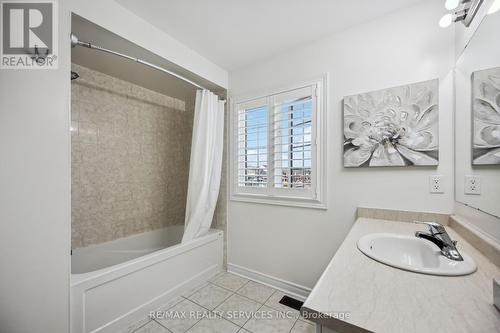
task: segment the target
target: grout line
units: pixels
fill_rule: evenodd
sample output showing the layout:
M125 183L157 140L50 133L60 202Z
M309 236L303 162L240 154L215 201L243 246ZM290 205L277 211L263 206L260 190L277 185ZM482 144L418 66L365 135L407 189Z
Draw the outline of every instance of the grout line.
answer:
M168 333L173 333L173 331L172 331L168 328L164 326L159 322L155 320L152 321L154 321L160 325L162 327L166 329Z
M236 291L234 291L223 286L221 286L213 282L210 282L209 280L208 284L211 284L215 286L231 292L234 293L236 293ZM246 283L248 283L247 281L243 286L237 289L238 290L242 288Z
M268 307L264 304L263 304L255 311L257 312L261 311L261 310L264 306ZM245 323L245 325L250 321L250 317ZM250 330L245 328L245 330L249 331L250 332L254 332ZM244 328L244 327L245 326L241 327Z
M209 311L211 311L193 301L183 296L180 297L182 297L186 300L207 310ZM186 330L183 332L185 333L192 329L195 325L199 323L203 318L198 320L195 323Z
M229 320L221 316L220 315L220 319L222 319L234 325L240 329L237 331L237 332L241 330L243 327L233 322L232 322Z
M288 331L288 333L292 333L291 332L296 323L299 319L300 316L296 317L298 318L295 318L293 323L291 327ZM280 311L282 310L278 310L272 307L265 304L264 304L256 311L260 311L264 306L269 308L275 311ZM269 299L272 295L268 298Z
M257 312L258 312L261 307L265 305L258 302L252 300L244 296L240 295L237 295L245 298L246 298L258 304L259 305L261 305L254 311ZM249 317L250 318L246 318L246 319L242 326L241 326L242 328L249 322L251 318Z
M200 304L199 304L193 300L190 299L186 297L183 297L187 300L201 307L206 310L215 314L215 315L219 315L215 312L215 309L224 303L228 298L232 296L231 294L230 296L223 300L222 303L221 303L214 308L214 310L211 310Z
M235 291L229 289L214 283L216 281L208 281L201 284L193 288L190 293L186 296L182 295L178 296L178 301L175 302L168 307L163 310L167 311L171 309L180 303L184 300L186 300L199 306L220 318L223 319L240 328L239 332L250 318L246 320L242 326L230 321L218 314L215 310L224 303L230 298L235 295L239 296L261 305L258 309L264 304L254 300L242 295L235 293L242 288L252 280L250 280L245 278L247 281L239 288ZM219 304L212 310L211 310L189 298L191 296L210 284L230 292L231 294L227 297ZM148 324L152 321L156 322L158 324L167 330L169 332L173 332L170 330L159 321L154 318L147 316L145 317L149 320L130 333L134 333ZM153 310L158 311L164 307L168 302ZM232 274L226 271L219 274L219 278L225 274ZM202 320L200 319L188 329L188 331L193 328L196 324Z
M208 311L212 311L210 310L204 306L200 304L199 304L192 300L187 297L182 296L184 299L198 306L203 308L204 309Z
M194 304L199 306L201 307L203 306L199 305L191 300L186 298L187 297L181 296L179 297L183 298L189 301ZM185 331L183 332L187 332L188 331L200 321L202 319L198 320L191 326ZM161 326L165 328L171 332L169 329L160 322L154 319L152 320L154 320L160 324ZM178 304L181 302L177 303Z
M270 294L270 295L266 300L264 303L265 305L269 300L277 291L276 289L274 292ZM272 308L274 307L268 306L269 307L274 309L275 310L277 309Z
M160 322L154 319L151 321L154 321L158 324L163 328L167 330L168 332L172 333L172 331L170 330Z
M234 325L240 329L236 332L252 332L243 327L253 318L249 318L241 325L233 322L223 317L223 316L216 312L216 309L226 302L230 298L235 295L246 299L259 305L255 312L261 311L264 306L276 311L281 311L281 309L277 309L272 306L266 304L274 294L281 291L268 286L265 287L275 290L266 299L263 303L237 293L251 281L260 284L259 282L248 279L240 288L235 291L226 288L215 283L215 281L208 281L202 284L198 287L193 288L193 292L186 296L181 295L178 302L176 302L165 310L170 310L184 300L186 300L202 308L210 313L215 315L217 318L222 319ZM212 310L211 310L189 298L195 293L208 286L208 285L212 285L230 292L230 295L226 298ZM163 327L170 333L173 332L157 320L149 318L151 319L143 325L139 327L133 332L135 332L152 321L154 321ZM288 332L289 333L291 332L299 320L301 320L300 312L299 310L299 315L294 321L292 326ZM197 321L184 332L187 333L197 324L205 318L202 318ZM228 271L224 273L231 274Z
M190 330L202 320L201 318L200 320L196 321L193 325L183 332L186 333Z
M227 288L223 286L218 285L215 281L219 279L220 277L215 280L211 281L208 281L208 283L210 283L230 291L234 293L235 293L241 289L252 280L233 274L228 272L225 273L228 274L239 277L239 278L247 280L243 285L236 290L234 291Z
M185 297L186 298L191 296L208 285L211 282L206 282L202 284L193 288L189 291L190 293L185 296L181 295L181 297Z
M230 298L234 296L237 296L245 299L251 302L255 303L260 306L255 310L256 312L265 304L249 298L243 295L237 294L236 292L232 291L232 295L230 296L220 304L212 311L216 312L214 311L223 304ZM243 328L244 326L251 318L247 318L243 325L240 325L230 321L232 323L239 327ZM240 289L250 281L247 281L243 286L238 289L239 290ZM223 318L227 320L227 319L221 316Z
M236 291L234 291L218 285L212 282L209 282L209 283L226 290L231 292L234 294L247 299L251 301L255 302L259 304L263 304L264 305L274 293L280 291L276 289L262 284L260 284L266 287L274 290L272 294L268 297L264 303L261 302L250 298L244 295L237 293L237 291L241 290L245 285L252 281L259 284L261 283L251 280L249 280Z
M244 295L239 294L235 293L235 295L239 296L246 299L256 303L260 305L264 305L264 303L262 303L253 299L250 298Z
M247 285L250 281L248 278L247 281L239 288L235 291L235 293L240 290Z
M297 323L299 319L298 318L300 317L297 317L294 322L292 326L289 331L289 333L291 333L293 329Z
M177 301L170 306L164 309L164 311L168 311L169 310L180 303L181 302L183 297L181 296L179 296L174 299L175 300ZM153 310L153 312L158 311L159 311L166 305L168 305L168 302ZM152 320L156 320L155 319L150 317L148 316L150 315L146 316Z
M222 319L240 328L241 330L242 326L239 325L228 320L217 313L215 311L216 308L224 303L228 298L232 296L231 294L230 296L223 301L219 305L214 308L214 310L210 310L204 306L200 304L199 304L192 300L183 296L182 297L191 302L201 307L211 313L215 315L217 318ZM186 331L184 332L186 333L190 330L198 323L204 319L205 318L203 318L198 321ZM236 331L239 332L239 331L240 330Z
M221 288L236 294L237 292L238 291L245 286L246 286L249 281L245 282L242 286L235 290L232 290L222 286L220 286L216 283L212 282L209 281L208 283L212 284L217 287Z
M246 284L236 291L235 294L237 294L240 296L244 297L260 304L265 304L274 293L279 290L268 286L252 280L249 280ZM252 299L244 295L239 294L237 291L239 291L247 284L251 282L253 282L266 287L272 289L273 291L263 303L259 301Z
M138 327L134 330L130 333L132 333L136 332L140 329L148 324L152 321L153 321L151 318L150 320L146 322L142 325ZM149 318L148 316L147 318Z

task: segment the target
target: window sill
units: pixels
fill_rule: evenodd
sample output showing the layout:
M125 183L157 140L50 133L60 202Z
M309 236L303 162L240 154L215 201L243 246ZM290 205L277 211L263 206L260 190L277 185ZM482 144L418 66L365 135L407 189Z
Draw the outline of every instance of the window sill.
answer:
M327 210L327 205L323 202L317 200L309 199L305 199L285 197L271 197L259 195L238 194L230 196L230 201L252 203L283 206L295 207L324 210Z

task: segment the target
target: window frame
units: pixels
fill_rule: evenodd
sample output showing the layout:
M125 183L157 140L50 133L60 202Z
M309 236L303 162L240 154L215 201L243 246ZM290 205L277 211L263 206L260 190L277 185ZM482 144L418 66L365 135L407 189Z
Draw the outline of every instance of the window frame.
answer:
M326 169L326 129L327 123L326 114L328 98L328 72L319 78L266 93L239 96L230 100L229 125L229 152L228 157L229 177L229 200L236 201L291 206L322 209L326 209L327 184ZM274 164L275 158L273 146L274 134L273 122L277 97L284 100L287 93L292 95L298 91L309 88L312 92L313 110L311 120L311 189L302 189L278 188L274 187ZM268 108L267 151L267 187L240 187L238 176L239 145L238 130L239 110L265 106Z

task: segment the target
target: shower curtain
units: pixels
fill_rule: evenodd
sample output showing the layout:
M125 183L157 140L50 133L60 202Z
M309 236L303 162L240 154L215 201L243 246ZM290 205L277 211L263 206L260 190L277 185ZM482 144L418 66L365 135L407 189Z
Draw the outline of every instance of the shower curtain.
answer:
M223 153L224 119L224 101L219 101L218 96L207 90L198 90L196 96L196 102L194 118L192 141L189 176L185 223L185 228L182 243L204 235L210 228L218 197L220 185Z

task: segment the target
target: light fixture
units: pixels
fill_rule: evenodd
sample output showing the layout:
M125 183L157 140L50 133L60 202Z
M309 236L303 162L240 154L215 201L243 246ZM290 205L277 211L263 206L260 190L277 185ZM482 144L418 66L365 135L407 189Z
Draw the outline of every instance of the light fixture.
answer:
M451 14L446 14L440 19L439 23L440 27L445 28L450 26L453 21L453 15Z
M446 0L445 7L447 9L450 11L441 18L439 22L439 25L444 28L449 27L453 22L457 22L461 21L466 27L469 27L478 11L484 0ZM500 10L500 0L496 0L490 10L494 12Z
M460 0L447 0L445 4L445 8L448 10L452 10L456 9L459 5L460 4Z
M494 3L493 3L488 11L489 16L490 15L495 13L500 10L500 0L495 0Z

